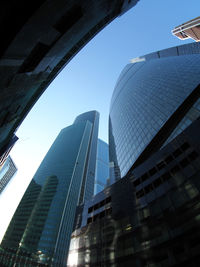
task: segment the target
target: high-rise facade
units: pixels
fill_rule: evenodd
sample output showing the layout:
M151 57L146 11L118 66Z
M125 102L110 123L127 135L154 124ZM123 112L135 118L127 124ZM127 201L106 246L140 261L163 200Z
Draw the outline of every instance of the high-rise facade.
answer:
M7 159L1 168L0 171L0 195L1 193L12 178L17 171L17 168L12 159L9 155Z
M79 204L83 203L84 201L89 200L94 193L95 173L96 167L97 147L98 136L99 122L99 113L95 111L91 112L92 111L81 114L77 117L74 123L78 123L88 121L92 123L93 127L93 131L91 137L90 143L89 152L87 156L87 166L86 166L84 175L83 180L83 186L81 187L81 191L79 199Z
M97 142L98 134L99 114L96 110L79 115L73 124L66 128L62 129L46 155L28 187L12 219L1 244L1 253L0 260L1 266L55 266L57 267L66 266L69 243L77 204L82 202L92 197L94 185Z
M110 108L109 143L110 154L115 164L115 168L119 168L122 177L129 171L132 166L136 166L149 157L154 152L158 150L162 145L166 144L167 139L171 136L172 138L199 116L199 90L197 87L199 83L200 71L200 67L199 63L200 57L200 46L198 42L171 48L155 52L135 59L125 67L118 79L112 96Z
M198 119L163 148L155 153L123 178L105 189L88 202L86 202L82 211L82 221L72 234L67 267L79 267L83 266L98 267L102 266L117 267L131 266L144 267L150 266L161 267L179 267L186 266L195 267L200 266L200 245L199 241L200 235L200 138L200 120Z
M110 159L113 164L113 172L116 176L121 172L123 179L115 178L117 182L103 190L83 206L77 209L77 218L81 218L75 225L71 241L68 262L68 267L91 266L89 267L110 266L116 267L131 266L145 267L150 266L188 266L195 267L200 265L199 249L200 227L200 184L199 180L200 170L200 87L199 83L200 71L200 46L197 42L156 52L136 59L123 70L118 80L112 98L110 110L110 126L109 131Z
M96 168L95 176L94 195L95 195L104 189L107 184L107 180L109 179L109 159L108 144L103 141L104 140L98 139L97 148Z

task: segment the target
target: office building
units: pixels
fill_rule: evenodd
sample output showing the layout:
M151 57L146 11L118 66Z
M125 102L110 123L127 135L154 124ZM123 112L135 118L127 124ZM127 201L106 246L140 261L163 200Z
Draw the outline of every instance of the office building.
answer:
M77 117L72 125L61 130L61 131L49 150L35 174L22 199L11 221L0 246L0 266L49 266L62 267L66 266L69 245L74 219L77 204L89 199L93 196L95 173L97 141L98 137L99 114L97 111L89 111Z
M116 168L118 167L122 177L127 174L131 167L137 166L177 135L181 131L199 116L199 98L200 94L199 90L200 64L199 66L200 54L200 47L199 43L192 43L155 52L135 59L123 69L118 79L112 96L110 108L109 141L109 151Z
M94 191L94 195L95 195L104 189L107 184L107 182L109 178L109 155L108 144L103 141L104 140L98 139L97 148L96 168L95 179Z
M72 235L68 260L68 267L88 266L93 267L107 266L111 267L134 266L142 267L151 266L188 266L195 267L200 265L199 247L200 227L200 139L200 87L199 83L200 71L200 47L198 43L193 43L156 52L135 59L125 67L118 80L111 100L109 124L109 146L113 170L117 170L114 174L121 172L122 179L117 179L116 183L105 189L83 205L77 208L77 217L82 219L76 221Z
M7 159L1 168L0 171L0 195L4 189L9 182L17 171L17 168L15 164L10 156L9 155Z
M172 34L179 38L179 39L184 40L190 38L198 42L200 41L200 17L196 17L198 18L193 19L182 24L176 27L172 30Z
M78 267L85 266L96 267L105 266L114 267L135 266L139 267L156 266L177 267L185 266L196 267L200 265L200 254L199 256L200 244L199 242L200 234L200 142L199 138L200 132L200 120L196 119L191 125L164 147L156 152L122 179L121 179L95 196L92 200L86 202L84 208L80 211L82 216L82 221L75 229L72 234L67 267Z
M16 130L20 125L30 110L49 85L68 63L90 40L113 20L137 4L138 0L83 0L58 0L54 1L50 0L43 0L39 1L31 0L27 1L23 0L19 1L6 0L6 4L1 4L1 23L0 36L2 36L0 51L0 74L1 80L0 89L1 93L0 106L0 155L3 147L7 146Z

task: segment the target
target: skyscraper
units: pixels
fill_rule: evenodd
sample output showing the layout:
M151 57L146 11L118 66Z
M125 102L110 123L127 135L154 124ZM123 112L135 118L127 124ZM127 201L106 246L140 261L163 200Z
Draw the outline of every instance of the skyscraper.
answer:
M123 70L118 80L112 97L110 110L109 147L114 170L120 170L123 177L88 201L82 207L77 209L77 218L83 218L75 224L70 246L68 266L72 267L88 266L92 267L101 266L136 266L140 267L149 266L188 266L195 267L200 265L199 249L200 227L200 143L199 139L200 131L200 86L199 82L200 72L200 46L197 42L156 52L136 59Z
M14 175L16 173L17 169L17 168L12 159L9 155L7 159L1 168L0 171L0 193L2 192L8 183Z
M99 113L95 110L79 115L71 126L62 129L46 155L28 187L12 219L1 244L1 253L0 260L1 266L8 266L20 263L20 266L53 266L60 267L66 265L69 243L77 204L92 197L93 193L95 173L96 155L98 133Z
M150 266L177 267L186 266L195 267L200 266L200 257L199 253L200 247L199 241L200 235L200 181L199 177L200 173L200 120L198 119L163 148L155 153L123 178L105 189L89 201L86 202L82 211L82 221L72 234L67 267L75 267L88 266L92 267L107 266L117 267L132 266L142 267Z
M184 45L170 48L155 52L135 59L123 69L118 79L112 96L110 108L109 141L109 152L115 164L120 170L122 178L129 171L132 166L134 167L141 163L162 146L171 140L186 127L199 116L199 87L200 67L199 63L200 57L200 43L192 43Z
M79 200L79 204L87 200L89 200L94 193L95 172L96 168L97 147L98 134L99 124L99 113L95 111L91 112L87 112L80 115L76 118L75 123L78 123L87 121L91 122L93 126L91 138L89 146L89 152L87 156L87 166L85 169L85 171L83 179L83 186L82 184Z
M96 169L95 178L94 195L95 195L104 189L107 183L107 181L109 177L109 157L108 148L108 144L103 141L100 139L98 139L97 148L97 152Z

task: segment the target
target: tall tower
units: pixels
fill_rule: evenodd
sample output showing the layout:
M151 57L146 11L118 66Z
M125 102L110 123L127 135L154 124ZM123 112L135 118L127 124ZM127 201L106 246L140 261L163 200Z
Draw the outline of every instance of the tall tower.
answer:
M200 141L200 86L199 82L200 72L200 46L197 42L189 45L174 47L153 53L136 59L123 70L119 78L111 100L110 115L110 161L114 161L114 168L119 167L123 178L119 180L96 195L83 206L77 208L77 215L78 219L72 236L67 267L92 266L169 266L173 267L184 266L200 266L199 252L200 248Z
M200 115L199 110L199 100L200 94L198 86L199 85L200 69L199 65L200 55L200 43L192 43L190 44L173 47L159 51L134 59L124 68L119 77L112 96L110 108L109 143L110 154L115 164L120 170L122 178L131 168L138 166L151 155L171 140Z
M89 111L91 112L87 112L80 115L76 118L74 124L87 121L91 122L93 126L89 145L89 151L87 155L86 163L87 165L85 169L79 200L79 204L83 203L85 201L90 199L94 192L95 172L96 165L97 147L98 134L99 122L99 113L95 111Z
M93 195L94 178L96 159L96 150L98 134L99 113L96 111L92 111L83 114L77 117L73 125L62 129L46 155L28 187L12 219L2 242L1 247L2 254L0 257L0 262L5 266L10 266L9 264L15 264L20 263L20 266L49 266L61 267L66 265L69 243L77 204L82 202Z

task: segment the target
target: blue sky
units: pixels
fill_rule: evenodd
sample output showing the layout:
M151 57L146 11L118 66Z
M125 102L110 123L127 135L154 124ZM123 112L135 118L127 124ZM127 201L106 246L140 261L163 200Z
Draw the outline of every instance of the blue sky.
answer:
M192 40L184 41L179 40L171 34L171 30L182 23L199 16L200 4L200 0L140 0L136 6L122 16L116 19L104 29L80 51L51 84L33 108L17 131L17 135L20 139L12 150L11 155L15 162L18 168L18 172L2 194L0 198L0 213L5 220L1 222L0 235L1 238L25 190L43 158L61 129L68 126L73 123L75 117L81 113L94 109L100 111L100 124L99 137L106 141L108 140L108 118L110 101L115 84L121 71L128 62L133 58L165 48L192 42Z

